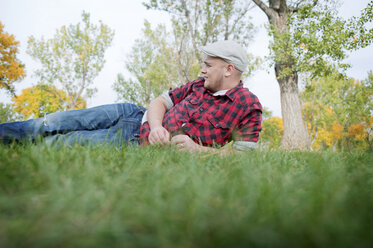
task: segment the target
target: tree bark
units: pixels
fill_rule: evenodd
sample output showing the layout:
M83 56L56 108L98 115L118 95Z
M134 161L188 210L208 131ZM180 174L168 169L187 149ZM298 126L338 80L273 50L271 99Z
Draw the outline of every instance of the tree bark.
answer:
M278 80L280 88L281 98L281 106L284 130L283 134L283 138L281 142L281 148L290 149L310 149L310 138L307 131L302 117L301 110L301 105L299 100L298 83L298 76L296 72L292 75Z
M275 71L281 94L281 102L282 116L284 129L283 138L281 142L281 148L290 149L310 149L310 139L302 117L301 107L299 98L298 81L298 75L295 70L290 76L282 76L283 71L288 68L292 68L295 62L289 58L285 61L275 62ZM269 0L269 7L260 0L252 0L267 16L270 24L282 34L288 33L289 29L287 21L288 17L289 9L286 4L286 0Z

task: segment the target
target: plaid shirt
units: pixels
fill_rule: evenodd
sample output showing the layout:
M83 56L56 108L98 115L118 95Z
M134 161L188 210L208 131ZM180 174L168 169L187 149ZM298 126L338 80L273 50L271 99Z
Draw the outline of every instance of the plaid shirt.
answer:
M262 107L257 97L246 88L244 88L241 81L236 87L227 91L224 95L214 96L210 90L204 88L204 78L200 78L175 89L170 89L169 95L174 105L171 109L166 112L163 121L163 127L167 129L172 136L179 134L185 134L192 138L196 143L206 146L218 145L222 146L231 140L236 141L244 141L257 142L261 128L261 119ZM147 121L141 126L140 137L143 144L148 144L148 139L150 128Z

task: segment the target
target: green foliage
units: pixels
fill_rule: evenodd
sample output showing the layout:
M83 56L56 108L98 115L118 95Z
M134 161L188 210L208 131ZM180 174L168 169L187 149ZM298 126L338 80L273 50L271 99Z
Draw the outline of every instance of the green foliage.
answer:
M347 25L347 31L355 35L350 43L349 49L357 49L361 47L365 47L370 45L372 44L373 36L373 28L367 28L368 24L372 22L373 18L373 1L370 1L367 6L368 7L364 8L361 12L361 15L358 17L352 17Z
M350 153L267 151L244 153L225 157L213 156L201 159L198 154L180 153L174 149L150 147L115 149L111 146L60 148L37 146L0 146L0 238L2 247L201 247L368 247L373 241L371 222L373 202L373 153L358 154Z
M100 21L99 25L92 24L88 13L83 12L82 15L83 24L79 23L75 25L63 26L58 30L52 39L46 40L42 37L40 40L36 40L32 35L29 39L27 53L34 58L40 61L42 67L35 72L36 76L40 78L38 83L56 85L60 84L61 88L67 93L70 99L70 103L67 109L74 109L79 97L83 97L90 98L96 92L96 88L90 88L94 79L102 69L105 63L104 56L105 50L110 46L114 33L111 29Z
M284 69L280 72L280 77L285 77L290 75L295 72L300 73L307 73L313 77L324 76L328 76L332 74L338 69L341 73L350 66L343 61L347 57L349 51L365 47L371 44L373 40L373 28L369 28L369 23L373 20L372 11L373 2L370 2L359 17L353 17L348 20L344 20L338 16L336 1L326 0L320 1L315 6L313 1L304 1L298 10L289 14L287 32L272 26L270 30L273 39L270 45L271 54L270 58L276 63L284 65Z
M249 12L253 5L250 1L234 0L224 0L220 1L210 0L203 1L191 0L179 0L175 1L171 0L150 0L143 3L148 9L152 9L164 11L172 15L173 21L178 23L179 27L183 29L186 33L186 35L190 35L192 39L192 43L194 48L219 40L233 39L241 43L246 47L249 43L253 36L253 26ZM201 59L201 56L196 48L194 52L198 53L197 57Z
M17 121L22 119L21 116L17 115L17 114L14 110L12 106L13 105L8 104L0 103L0 123L10 122Z

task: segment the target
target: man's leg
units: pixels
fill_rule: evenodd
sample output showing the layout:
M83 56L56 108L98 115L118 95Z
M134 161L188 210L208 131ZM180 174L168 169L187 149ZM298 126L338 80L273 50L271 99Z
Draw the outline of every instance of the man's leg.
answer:
M72 131L65 134L58 134L50 136L45 137L46 144L58 144L56 145L64 144L71 145L77 143L83 145L108 144L114 145L119 147L123 144L140 144L140 130L142 115L138 115L137 117L121 118L115 125L110 127L106 129L90 130L86 130Z
M87 109L58 112L47 115L43 118L34 119L26 121L7 123L0 124L0 141L4 143L10 142L14 140L18 141L27 140L34 140L38 135L43 137L58 134L64 134L72 131L89 130L94 130L107 129L114 126L122 119L132 118L141 119L145 109L142 107L127 103L122 103L120 104L116 104L104 105Z

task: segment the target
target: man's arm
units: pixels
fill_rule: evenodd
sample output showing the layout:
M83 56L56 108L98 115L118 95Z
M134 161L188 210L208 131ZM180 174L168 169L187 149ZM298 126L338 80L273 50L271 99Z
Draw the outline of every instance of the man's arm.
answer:
M150 102L147 113L147 119L150 127L150 131L148 139L150 144L167 144L169 143L170 135L168 131L162 126L162 122L165 114L167 110L167 106L164 97L160 96Z

